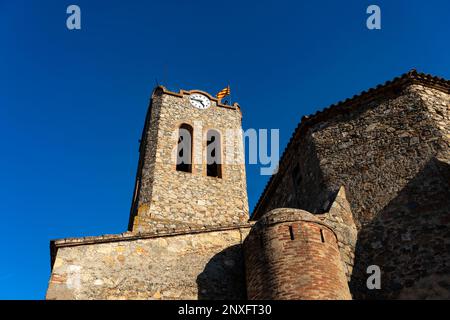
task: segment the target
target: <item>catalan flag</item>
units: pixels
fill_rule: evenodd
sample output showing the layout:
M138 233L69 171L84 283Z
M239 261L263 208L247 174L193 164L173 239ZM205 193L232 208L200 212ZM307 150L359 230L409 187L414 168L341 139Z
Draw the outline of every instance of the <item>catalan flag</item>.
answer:
M230 86L228 85L227 87L218 92L216 96L218 98L216 99L221 99L226 96L229 95L230 95L231 91L230 90Z

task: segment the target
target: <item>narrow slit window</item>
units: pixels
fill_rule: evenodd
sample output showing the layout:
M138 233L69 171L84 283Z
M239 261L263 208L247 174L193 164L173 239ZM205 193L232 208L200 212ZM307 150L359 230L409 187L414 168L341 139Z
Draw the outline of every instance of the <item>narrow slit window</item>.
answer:
M221 150L221 140L220 133L215 130L209 130L207 133L207 166L206 170L207 176L213 177L222 178L222 173Z
M193 129L190 125L186 124L182 124L179 128L178 140L177 151L177 157L176 170L186 172L192 173L192 151Z
M320 229L321 242L324 243L325 241L323 231L324 230Z
M294 236L293 227L291 226L289 226L290 239L293 240L294 240Z

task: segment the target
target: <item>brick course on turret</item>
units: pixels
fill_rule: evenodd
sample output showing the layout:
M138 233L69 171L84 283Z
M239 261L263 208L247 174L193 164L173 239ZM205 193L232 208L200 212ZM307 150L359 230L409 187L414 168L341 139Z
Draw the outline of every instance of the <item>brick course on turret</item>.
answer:
M247 279L247 298L252 299L351 299L346 277L340 254L336 235L330 226L323 220L305 211L294 209L276 209L267 213L257 222L244 242L244 250Z

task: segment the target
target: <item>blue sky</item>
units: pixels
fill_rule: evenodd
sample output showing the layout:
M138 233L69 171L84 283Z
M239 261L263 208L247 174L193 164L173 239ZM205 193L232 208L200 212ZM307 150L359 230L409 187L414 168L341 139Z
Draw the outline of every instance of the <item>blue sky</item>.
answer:
M50 270L49 240L56 238L118 233L126 230L138 156L138 144L150 94L157 80L170 89L201 89L214 94L230 83L233 97L242 107L244 128L280 128L280 145L283 149L302 115L309 114L415 68L420 71L450 78L450 1L364 1L358 0L336 1L158 1L0 1L0 225L0 299L44 299ZM250 207L254 206L268 178L259 174L259 165L247 165L247 178ZM79 4L82 14L81 31L69 31L66 27L66 7L71 4ZM371 4L380 5L382 17L382 30L366 29L366 7Z

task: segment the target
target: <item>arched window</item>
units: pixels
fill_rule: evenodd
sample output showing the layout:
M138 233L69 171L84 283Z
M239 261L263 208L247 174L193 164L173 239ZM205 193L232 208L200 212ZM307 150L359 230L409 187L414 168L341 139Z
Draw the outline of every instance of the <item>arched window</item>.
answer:
M177 153L177 157L176 170L186 172L192 172L192 147L193 133L193 129L190 125L186 124L182 124L179 128L178 140Z
M222 169L221 148L221 144L220 133L216 130L211 129L207 133L207 176L222 178Z

